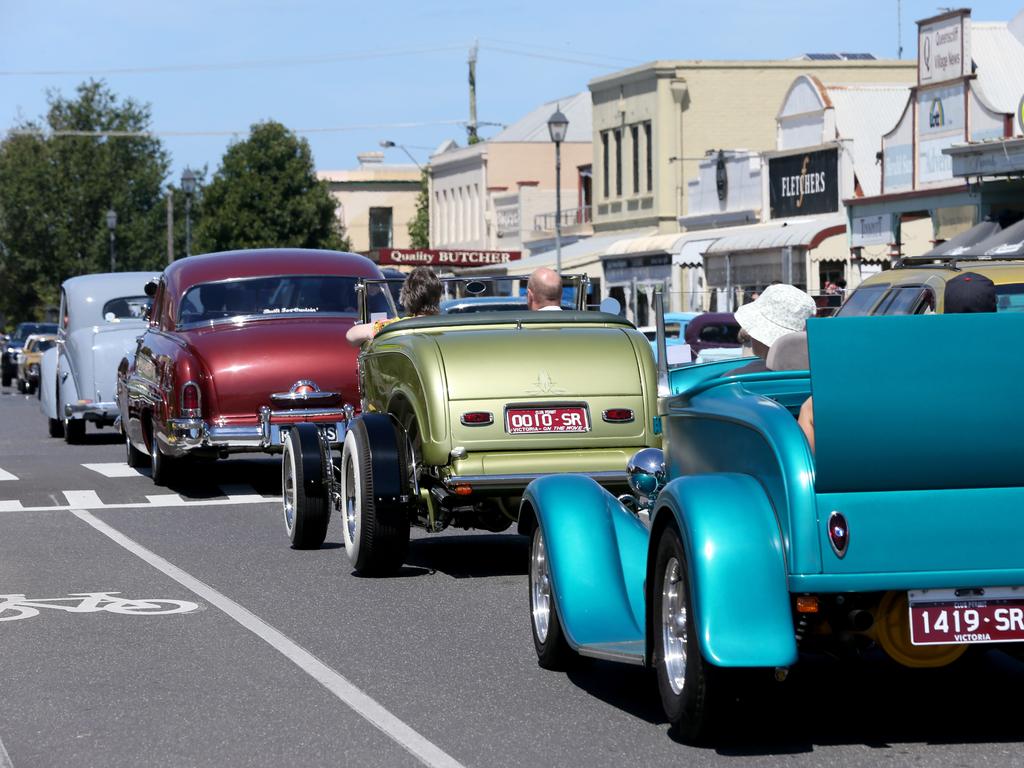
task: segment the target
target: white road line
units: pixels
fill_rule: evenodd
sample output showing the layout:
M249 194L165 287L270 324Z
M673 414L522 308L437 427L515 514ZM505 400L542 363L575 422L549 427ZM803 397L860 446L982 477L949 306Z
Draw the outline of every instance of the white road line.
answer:
M227 496L229 500L236 501L264 501L263 497L259 494L255 493L255 489L251 485L239 484L237 485L224 485L218 486L219 490Z
M95 491L89 490L66 490L61 492L65 497L68 503L69 507L94 508L105 506Z
M72 509L73 514L116 543L219 609L279 652L318 682L354 711L406 750L425 765L440 768L464 768L460 763L424 737L311 653L246 609L223 594L137 543L109 525L84 510Z
M2 740L0 740L0 768L13 768L13 763L4 745Z
M114 462L110 463L83 463L82 466L109 478L115 478L145 476L142 472L134 468L130 467L124 462Z
M106 504L101 502L88 506L77 504L23 507L19 500L0 500L0 513L23 512L43 512L66 511L73 509L140 509L174 507L223 506L244 505L280 502L280 497L260 497L252 500L244 499L235 500L222 498L195 500L185 500L177 494L147 496L148 502L135 502Z
M18 480L19 478L13 474L4 470L0 467L0 481L9 481Z
M147 495L146 497L150 505L167 507L168 506L185 506L191 503L177 494L160 494L158 495Z
M0 500L0 512L4 512L23 511L22 503L18 500Z

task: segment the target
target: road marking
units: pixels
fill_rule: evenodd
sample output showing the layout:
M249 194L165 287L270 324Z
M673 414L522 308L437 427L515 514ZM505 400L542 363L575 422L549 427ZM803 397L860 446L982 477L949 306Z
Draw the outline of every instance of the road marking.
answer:
M109 478L119 478L126 477L147 476L135 468L129 467L125 462L114 462L112 463L83 463L82 466Z
M255 489L251 486L242 484L236 485L226 485L218 486L219 490L226 495L229 500L238 502L245 501L264 501L263 497L259 494L255 493Z
M264 641L309 675L355 712L406 750L425 765L440 768L464 768L460 763L390 712L332 668L278 630L223 594L139 544L85 510L71 509L74 515L113 541L222 611L246 629Z
M0 768L13 768L13 763L3 743L2 739L0 739Z
M18 477L0 468L0 481L7 481L18 480Z
M104 503L95 497L97 503L89 505L75 504L23 507L19 500L0 500L0 512L43 512L66 511L74 509L136 509L172 507L219 506L246 505L261 503L280 503L280 496L251 497L237 497L233 499L216 498L212 499L187 500L176 494L146 496L149 502Z
M93 508L105 506L95 491L87 490L66 490L61 492L65 497L68 503L69 507Z

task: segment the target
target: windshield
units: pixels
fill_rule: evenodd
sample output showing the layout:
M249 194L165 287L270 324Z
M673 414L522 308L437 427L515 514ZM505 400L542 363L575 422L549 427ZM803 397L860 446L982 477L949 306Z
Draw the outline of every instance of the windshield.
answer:
M888 283L879 285L863 286L855 290L837 312L835 316L861 316L869 314L880 298L889 288Z
M39 333L57 333L57 328L56 324L39 323L23 323L18 325L11 339L11 343L15 342L23 344L29 335Z
M275 316L321 314L355 316L357 311L356 290L357 278L340 276L300 275L279 276L252 278L196 285L185 292L180 305L179 322L183 324L212 321L237 316Z
M997 312L1024 312L1024 284L996 285L997 303Z
M103 307L102 315L108 322L123 319L145 319L152 300L148 296L119 297L106 302Z

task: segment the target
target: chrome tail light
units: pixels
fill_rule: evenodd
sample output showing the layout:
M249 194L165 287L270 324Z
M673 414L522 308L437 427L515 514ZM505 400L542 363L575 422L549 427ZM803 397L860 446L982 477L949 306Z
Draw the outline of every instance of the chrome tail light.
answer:
M201 418L201 394L198 385L195 381L188 381L181 387L180 408L181 416L185 418Z

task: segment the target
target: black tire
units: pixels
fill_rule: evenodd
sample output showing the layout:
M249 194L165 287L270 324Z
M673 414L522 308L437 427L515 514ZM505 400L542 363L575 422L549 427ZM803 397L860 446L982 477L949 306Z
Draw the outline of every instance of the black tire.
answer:
M5 367L0 375L0 379L3 387L7 387L10 386L12 378L12 373Z
M156 486L166 486L173 480L178 463L176 459L165 455L160 451L156 435L155 428L151 427L150 432L150 455L151 477Z
M61 438L64 434L64 423L59 419L48 418L48 433L51 438Z
M131 442L126 433L122 429L122 434L125 440L126 452L126 464L132 468L140 468L150 465L150 456L144 452L137 449Z
M684 549L677 530L670 526L663 530L657 546L652 592L652 629L654 644L654 667L663 708L681 740L690 744L704 743L715 736L716 727L721 725L719 713L728 697L728 686L724 671L708 663L701 654L693 617L691 588Z
M22 379L18 378L16 382L16 391L23 394L26 393L25 383Z
M63 432L65 441L69 444L80 444L85 441L86 425L84 419L73 419L69 418L64 421Z
M404 509L377 504L374 494L374 483L368 431L361 420L355 420L346 435L342 453L341 475L343 538L346 550L355 571L361 575L376 576L390 575L398 571L404 562L407 554L409 541L409 521Z
M289 430L283 441L282 464L282 490L285 528L294 549L315 549L322 545L326 537L330 516L329 500L323 476L323 453L316 427L311 425L300 425Z
M566 640L555 603L556 599L551 582L547 553L542 531L539 523L535 528L531 538L529 573L529 586L531 629L539 666L551 670L564 670L574 656Z

